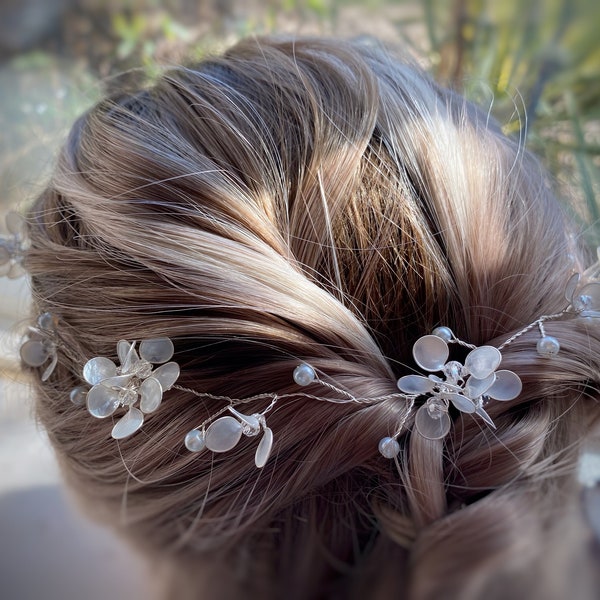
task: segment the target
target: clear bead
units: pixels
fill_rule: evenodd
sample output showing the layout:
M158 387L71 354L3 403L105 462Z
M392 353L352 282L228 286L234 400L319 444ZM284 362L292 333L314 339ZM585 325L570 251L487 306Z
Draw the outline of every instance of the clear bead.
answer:
M185 445L188 450L192 452L199 452L203 450L206 446L204 433L197 429L189 431L185 438Z
M549 357L556 356L560 349L560 344L557 338L550 336L542 336L538 341L536 347L538 354L545 357Z
M456 361L450 361L443 366L443 372L447 378L450 382L455 383L462 379L464 370L463 366L460 362Z
M86 403L88 389L82 386L78 386L71 391L69 396L72 403L79 406Z
M400 451L400 445L394 438L390 437L385 437L380 440L378 447L379 452L386 458L392 459L397 456Z
M310 365L304 363L295 367L293 374L293 378L296 383L301 386L306 386L314 382L316 378L316 374L314 370Z

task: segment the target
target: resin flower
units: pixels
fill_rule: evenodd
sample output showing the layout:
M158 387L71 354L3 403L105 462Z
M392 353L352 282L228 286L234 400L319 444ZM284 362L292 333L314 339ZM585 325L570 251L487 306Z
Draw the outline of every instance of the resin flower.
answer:
M243 435L250 437L256 436L263 430L263 435L256 450L255 463L258 468L262 468L266 463L271 453L273 441L273 432L266 424L264 412L248 415L242 414L230 406L226 408L235 416L224 416L213 421L205 431L201 428L193 429L186 435L185 444L188 449L193 452L198 452L206 448L216 453L226 452L234 448L238 443Z
M437 328L440 333L424 336L418 339L413 347L413 356L419 367L431 373L438 372L443 373L443 378L432 374L426 377L419 375L409 375L399 378L397 385L401 392L411 397L426 395L428 400L419 408L415 417L415 426L422 436L429 439L440 439L446 436L451 426L451 421L448 412L450 403L461 412L478 414L489 426L494 427L493 422L482 406L489 399L504 401L512 400L520 394L522 387L521 379L514 372L506 370L496 371L502 359L500 351L493 346L482 346L469 352L463 364L457 361L448 361L450 351L447 341L452 341L456 339L448 328Z
M572 275L567 284L565 291L565 298L570 304L569 309L575 312L582 317L589 317L600 318L600 283L597 279L600 274L600 246L598 252L599 261L593 265L581 275L578 272Z
M41 381L46 381L50 376L54 370L58 361L55 330L56 321L53 315L49 312L45 312L38 317L36 327L29 327L29 332L27 336L27 340L23 343L20 349L20 356L23 363L31 367L37 368L42 366L49 362L41 376Z
M15 279L23 276L26 272L23 267L22 263L28 244L26 233L26 222L17 212L11 211L7 213L5 220L9 236L0 236L0 276L6 276L11 279Z
M136 342L118 341L117 352L121 365L117 366L113 361L105 357L94 357L83 366L83 377L92 387L87 394L87 408L91 415L97 418L105 418L110 416L120 407L125 407L129 410L114 426L111 433L113 438L120 439L130 436L140 428L144 421L144 415L154 412L162 402L163 393L171 388L179 376L180 370L177 362L168 362L175 352L170 338L159 338L142 341L139 346L139 356L135 348ZM153 364L162 364L154 370Z

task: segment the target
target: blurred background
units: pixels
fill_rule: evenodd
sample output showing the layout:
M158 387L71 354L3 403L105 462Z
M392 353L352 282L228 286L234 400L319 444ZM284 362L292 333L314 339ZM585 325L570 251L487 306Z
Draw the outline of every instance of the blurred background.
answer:
M0 0L0 235L5 234L4 215L11 209L23 210L43 188L60 145L75 117L108 91L129 82L150 81L164 66L223 50L243 36L268 33L322 34L346 37L375 36L391 44L404 46L440 80L488 108L508 134L516 136L539 155L554 177L557 188L590 244L600 243L600 1L585 0L181 0ZM45 439L32 420L27 383L19 367L18 346L28 323L28 286L26 278L0 281L0 596L7 600L27 600L43 594L46 600L151 598L148 568L110 535L79 517L61 485L58 470ZM600 475L598 445L592 445L582 464L581 479L591 488Z

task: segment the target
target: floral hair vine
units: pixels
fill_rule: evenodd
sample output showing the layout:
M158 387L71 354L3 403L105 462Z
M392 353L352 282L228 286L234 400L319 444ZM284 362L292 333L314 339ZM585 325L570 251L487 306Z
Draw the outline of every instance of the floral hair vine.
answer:
M287 394L264 393L240 399L200 392L176 385L180 372L179 365L173 361L174 343L166 337L137 341L119 340L116 349L119 365L107 357L93 357L83 365L82 377L86 384L75 387L70 394L71 403L84 406L93 417L103 419L114 416L120 408L126 410L113 425L111 435L118 440L131 436L141 428L146 417L159 409L166 391L176 389L199 397L223 402L224 406L186 434L183 442L189 451L223 453L234 449L243 437L261 437L255 452L255 465L261 469L269 459L274 445L274 432L267 424L267 416L280 400L302 398L337 403L375 404L388 400L401 399L406 402L406 410L394 433L379 440L379 451L384 457L395 459L400 451L399 436L405 429L415 405L419 404L414 417L415 432L428 439L441 440L449 433L452 423L450 408L478 417L491 428L496 428L486 409L492 401L505 402L517 398L522 390L521 378L512 371L500 369L503 349L536 326L541 334L536 347L539 356L554 357L560 350L559 340L546 334L544 323L569 316L594 320L600 317L600 247L597 262L581 274L576 273L568 279L565 292L566 307L558 313L540 316L497 347L486 345L477 347L460 339L447 327L441 326L416 340L412 349L413 359L423 373L401 376L397 382L398 392L373 398L360 398L320 377L314 367L305 362L295 367L291 377L299 387L320 386L334 392L337 397L323 396L298 390ZM57 318L48 311L38 317L36 325L30 327L20 351L22 362L29 367L44 368L40 380L47 381L57 365L60 343ZM17 213L10 212L5 220L8 236L0 236L0 274L15 278L25 274L22 263L28 247L25 222ZM450 359L450 345L459 345L470 350L463 362ZM248 414L240 410L242 405L265 400L265 409Z

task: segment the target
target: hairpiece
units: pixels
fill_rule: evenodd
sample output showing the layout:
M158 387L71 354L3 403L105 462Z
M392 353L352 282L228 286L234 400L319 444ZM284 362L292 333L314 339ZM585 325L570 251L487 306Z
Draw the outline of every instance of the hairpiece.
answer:
M274 434L266 422L267 415L279 401L301 397L333 403L375 404L394 399L406 401L406 411L393 434L379 440L379 453L388 458L395 458L400 450L399 439L416 403L421 402L414 416L415 430L424 437L433 440L444 439L451 427L450 408L480 417L489 427L496 428L485 407L492 401L509 401L518 397L522 389L521 377L509 370L500 369L503 349L536 326L541 334L535 349L541 357L553 357L560 351L560 341L546 333L544 323L569 316L594 320L600 317L600 248L597 249L598 261L581 274L576 273L569 278L565 291L566 307L558 313L540 316L497 347L486 345L478 347L457 338L449 327L441 326L416 340L412 350L413 358L423 373L403 375L397 382L399 392L373 398L360 398L320 377L309 363L300 363L291 375L299 387L317 385L333 391L338 397L324 397L299 391L287 394L265 393L238 399L201 392L175 385L180 373L178 364L170 360L175 352L172 341L165 337L141 341L137 351L135 341L120 340L117 344L118 365L108 357L94 357L84 364L82 376L89 386L78 386L71 391L70 400L77 405L85 405L92 416L101 419L112 416L121 407L127 411L113 426L111 434L116 440L129 437L142 427L145 416L159 409L165 392L173 388L204 398L222 401L226 405L187 433L184 440L185 447L192 452L207 450L217 453L226 452L236 447L242 437L261 437L255 453L255 465L260 468L266 464L273 448ZM34 368L46 365L40 379L47 381L57 364L58 339L54 315L46 312L38 316L36 327L30 327L20 352L23 363ZM14 278L24 273L21 264L26 251L25 222L17 213L11 212L5 217L10 237L0 238L0 273ZM449 358L453 343L470 349L463 363ZM241 405L262 400L266 402L264 410L250 414L237 410Z
M8 232L9 236L0 236L0 276L6 276L11 279L15 279L25 275L26 272L22 264L28 245L28 241L26 235L26 222L20 214L14 211L9 211L6 215L5 220L6 228Z

